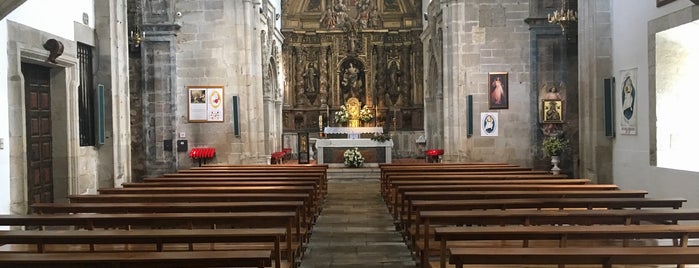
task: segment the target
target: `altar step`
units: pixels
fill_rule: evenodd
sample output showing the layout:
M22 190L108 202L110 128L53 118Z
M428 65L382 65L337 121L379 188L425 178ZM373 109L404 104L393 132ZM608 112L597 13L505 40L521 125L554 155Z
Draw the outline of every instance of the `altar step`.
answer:
M330 167L327 173L328 179L346 180L353 179L374 179L378 180L380 177L380 169L377 167L348 168L343 167L341 168L336 168Z

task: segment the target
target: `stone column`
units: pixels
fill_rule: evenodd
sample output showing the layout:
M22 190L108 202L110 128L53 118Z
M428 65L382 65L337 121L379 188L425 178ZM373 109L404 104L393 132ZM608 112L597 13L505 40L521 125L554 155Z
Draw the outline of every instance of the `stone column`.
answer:
M111 155L104 155L105 151L100 149L100 159L110 159L113 164L113 174L104 178L98 178L98 183L98 187L107 187L120 186L123 182L131 182L131 144L129 86L128 45L127 24L125 23L127 16L127 0L117 0L113 1L95 1L96 32L100 33L97 37L99 62L96 76L98 81L102 82L105 86L107 107L111 107L111 115L106 118L108 124L111 116L111 137ZM111 96L106 94L111 92Z
M142 150L146 160L146 176L155 176L167 172L173 172L176 168L177 161L175 152L165 151L163 145L165 141L174 142L176 127L176 77L176 36L179 26L174 23L174 0L154 0L144 2L143 17L143 29L144 34L141 46L141 55L143 59L143 79L144 121L143 146Z
M611 0L601 0L597 1L579 1L579 17L578 22L579 36L578 41L579 54L585 57L580 57L578 65L579 71L579 77L578 81L579 93L578 100L579 104L580 138L579 154L580 158L580 177L588 178L597 183L612 183L613 169L612 165L613 153L611 140L605 137L604 120L604 98L602 89L604 78L613 76L612 64L611 9Z

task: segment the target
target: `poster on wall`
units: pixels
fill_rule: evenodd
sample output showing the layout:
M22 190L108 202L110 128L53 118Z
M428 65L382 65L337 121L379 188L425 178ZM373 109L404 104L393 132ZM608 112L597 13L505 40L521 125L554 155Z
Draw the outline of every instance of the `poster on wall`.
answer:
M481 136L498 136L498 130L499 126L498 113L492 112L482 112L481 115L480 126L481 124Z
M223 97L223 86L188 86L188 116L189 122L224 122Z
M622 135L637 135L637 115L638 113L636 108L637 104L637 92L636 88L637 82L637 68L632 68L634 69L623 70L619 73L622 80L620 91L621 109L621 118L620 122L621 132Z

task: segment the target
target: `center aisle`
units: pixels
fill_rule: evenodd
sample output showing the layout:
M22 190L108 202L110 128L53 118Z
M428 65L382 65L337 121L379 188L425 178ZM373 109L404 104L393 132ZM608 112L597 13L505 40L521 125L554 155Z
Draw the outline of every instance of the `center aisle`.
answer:
M323 210L318 219L300 267L304 268L339 267L415 267L415 263L400 234L396 232L390 215L379 193L379 183L377 179L337 179L329 178L328 193Z

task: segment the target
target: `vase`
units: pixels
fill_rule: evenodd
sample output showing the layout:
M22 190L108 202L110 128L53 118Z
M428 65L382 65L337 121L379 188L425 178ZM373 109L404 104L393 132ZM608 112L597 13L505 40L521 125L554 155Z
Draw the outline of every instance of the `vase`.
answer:
M555 175L559 175L561 170L558 166L558 165L560 162L560 156L551 156L551 163L553 166L551 170L551 173Z

